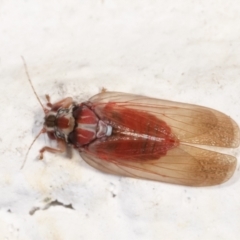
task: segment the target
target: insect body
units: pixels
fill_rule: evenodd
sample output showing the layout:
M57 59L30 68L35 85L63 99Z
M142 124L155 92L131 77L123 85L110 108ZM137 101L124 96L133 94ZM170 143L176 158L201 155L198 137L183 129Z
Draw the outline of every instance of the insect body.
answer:
M46 132L50 139L58 141L58 149L46 147L40 150L42 159L44 151L56 153L66 151L66 145L70 145L79 150L80 154L87 163L94 167L106 172L127 176L148 179L193 186L204 186L222 183L231 177L236 167L236 159L232 156L201 148L197 145L203 145L225 147L237 147L239 143L239 128L233 120L224 114L215 110L199 106L168 101L128 94L113 92L103 92L91 98L88 102L79 104L68 98L51 105L50 100L47 105L50 109L45 109L45 121L42 133Z
M219 184L229 179L235 171L237 161L235 157L225 154L205 149L198 145L213 146L228 148L234 148L239 146L240 138L239 127L230 117L216 110L195 105L174 102L129 94L113 92L103 92L94 96L84 103L76 103L70 97L53 104L47 95L47 107L43 107L45 114L45 121L41 133L47 133L50 139L57 141L58 148L44 147L40 150L40 159L45 151L56 153L65 152L68 145L77 149L84 160L92 166L105 172L126 176L192 186L205 186ZM27 75L32 86L30 79L26 70ZM38 97L34 89L34 94Z

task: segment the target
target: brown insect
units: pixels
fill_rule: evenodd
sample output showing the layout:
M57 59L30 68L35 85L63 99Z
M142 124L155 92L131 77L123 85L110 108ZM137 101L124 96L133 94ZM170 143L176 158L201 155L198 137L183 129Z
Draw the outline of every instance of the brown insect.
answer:
M157 99L130 94L114 92L102 92L82 103L74 102L70 96L52 105L47 95L47 105L43 108L45 115L45 120L43 128L40 133L46 133L51 140L56 140L59 148L43 147L40 151L41 160L45 151L56 153L65 152L67 146L77 149L84 160L93 167L105 172L125 176L192 186L205 186L223 183L231 177L235 171L237 160L233 156L205 149L203 145L227 148L235 148L239 146L240 135L238 126L230 117L216 110L200 106ZM31 86L32 84L25 65L25 69ZM42 105L33 87L34 94Z

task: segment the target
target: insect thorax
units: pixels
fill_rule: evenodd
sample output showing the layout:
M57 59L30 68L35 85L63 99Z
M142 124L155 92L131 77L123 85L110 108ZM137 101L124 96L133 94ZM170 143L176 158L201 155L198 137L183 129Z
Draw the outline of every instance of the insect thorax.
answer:
M110 136L112 133L112 127L103 121L99 119L95 113L90 107L83 103L84 104L72 104L67 108L63 108L61 107L55 111L54 110L50 110L45 117L45 121L44 125L47 132L49 136L54 135L55 138L59 138L63 139L66 143L74 145L76 147L81 147L88 144L98 138L101 138L106 136Z

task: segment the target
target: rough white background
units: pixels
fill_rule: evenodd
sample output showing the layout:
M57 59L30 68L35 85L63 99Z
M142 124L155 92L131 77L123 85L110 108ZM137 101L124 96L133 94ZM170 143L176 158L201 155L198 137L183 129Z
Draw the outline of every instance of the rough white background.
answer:
M192 188L149 181L126 178L104 174L88 166L76 152L71 160L61 155L46 154L43 162L38 160L38 150L43 146L50 144L46 136L41 136L32 147L24 170L19 170L28 147L41 128L44 114L31 89L25 74L21 55L25 57L30 75L37 92L43 102L46 93L52 97L53 102L71 95L79 101L84 101L100 91L102 87L112 90L141 94L148 96L204 105L224 112L240 123L240 5L237 1L203 0L194 1L190 0L131 0L47 0L0 0L0 154L0 239L7 240L75 240L83 239L114 240L205 239L217 240L224 239L238 240L240 235L240 192L239 165L233 178L224 185L204 188ZM239 149L227 151L239 158Z

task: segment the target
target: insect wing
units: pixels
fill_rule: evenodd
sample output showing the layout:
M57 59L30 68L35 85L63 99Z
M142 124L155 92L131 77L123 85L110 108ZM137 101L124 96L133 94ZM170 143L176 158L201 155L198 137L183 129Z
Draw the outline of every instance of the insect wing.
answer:
M103 159L97 155L90 151L81 152L82 157L89 165L102 171L108 173L136 178L140 178L171 183L192 186L207 186L219 184L228 180L233 174L236 167L236 159L232 156L186 145L180 145L180 146L169 151L168 151L167 155L156 160L140 161L125 161L113 155L110 155L108 160ZM106 143L105 148L108 149L108 144Z
M130 147L120 147L121 154L116 153L116 147L127 142L122 138L108 138L104 141L98 140L82 152L81 155L85 161L94 167L105 172L132 177L148 179L172 183L193 186L205 186L219 184L229 179L232 175L236 167L236 158L232 156L188 145L186 143L195 144L202 144L211 146L232 147L237 147L239 144L239 129L236 123L230 118L224 114L215 110L199 106L149 98L145 97L121 93L107 92L98 94L90 99L95 112L103 119L116 121L116 118L121 124L121 119L112 117L124 109L131 109L136 110L135 114L136 116L134 120L144 118L145 113L153 115L162 121L166 122L174 134L180 142L177 146L169 148L165 155L157 158L153 155L145 153L134 155L133 153L138 151L139 146L132 140L126 144ZM128 114L125 118L132 117ZM112 107L105 107L109 105Z

